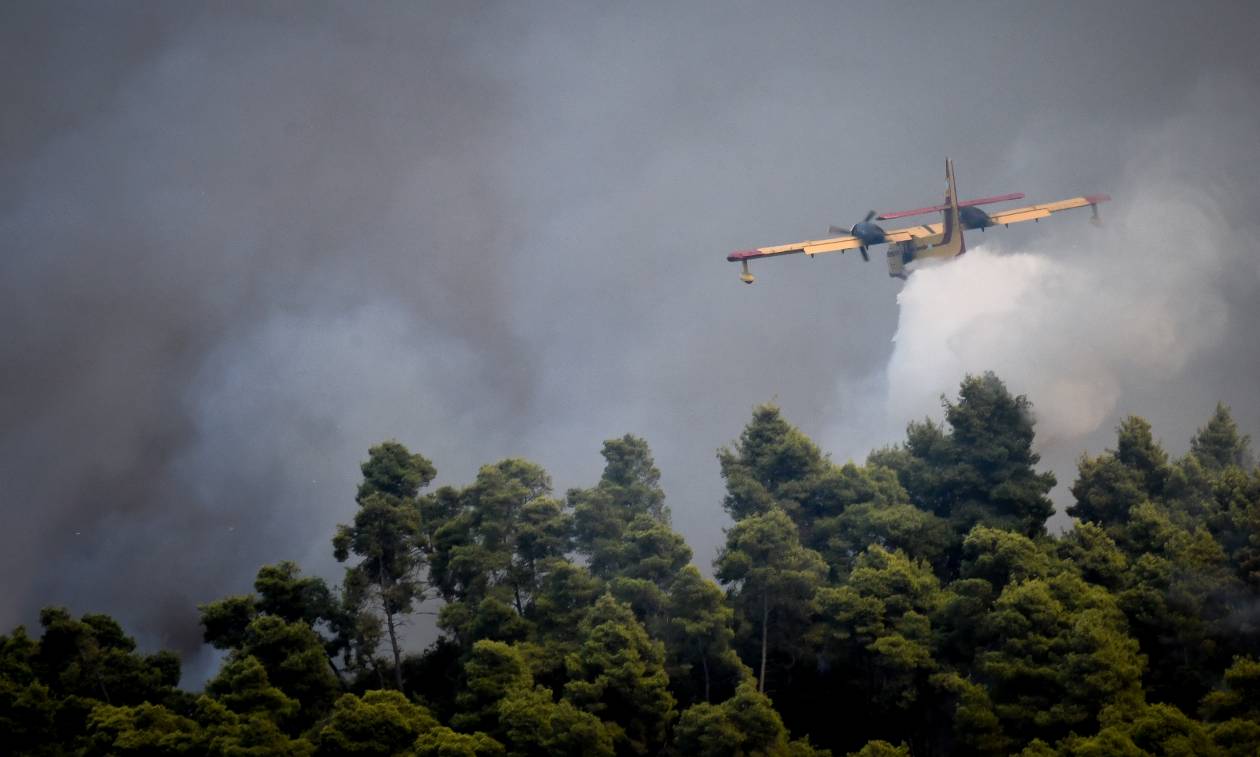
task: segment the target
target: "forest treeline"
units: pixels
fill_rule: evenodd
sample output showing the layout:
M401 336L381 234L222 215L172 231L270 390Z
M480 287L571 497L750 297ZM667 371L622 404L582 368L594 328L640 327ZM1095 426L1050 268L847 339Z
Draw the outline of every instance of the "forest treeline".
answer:
M353 520L337 528L331 546L347 569L339 586L304 574L292 561L261 567L251 592L200 606L205 642L227 652L223 665L200 694L179 689L180 661L172 653L140 654L119 624L107 616L44 609L36 633L20 627L0 639L0 751L26 754L687 755L1142 755L1260 755L1260 471L1227 408L1220 405L1180 458L1169 457L1141 417L1121 422L1113 450L1082 458L1072 487L1074 528L1059 536L1046 533L1054 475L1036 470L1032 405L988 374L966 378L941 423L912 422L903 443L871 453L864 465L835 463L773 406L758 406L737 441L718 452L730 527L708 580L672 523L648 443L630 435L603 443L604 473L594 486L557 494L543 468L516 458L484 466L468 486L428 489L437 471L428 460L393 441L374 446L363 464ZM440 638L420 654L404 651L399 630L422 612L436 614Z

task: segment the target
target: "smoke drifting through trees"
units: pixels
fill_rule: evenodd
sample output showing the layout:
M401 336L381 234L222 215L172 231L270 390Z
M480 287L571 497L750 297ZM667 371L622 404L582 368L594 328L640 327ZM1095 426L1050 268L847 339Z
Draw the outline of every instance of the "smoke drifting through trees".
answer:
M941 157L955 158L964 187L1055 196L1090 188L1113 193L1112 223L1147 181L1210 191L1235 253L1250 253L1258 169L1255 4L1062 6L1030 14L1015 7L849 8L842 19L830 2L784 10L708 5L483 9L470 4L265 9L10 3L0 9L0 167L0 478L6 527L0 537L0 626L33 621L46 602L114 613L145 647L199 648L193 605L248 587L259 564L292 557L311 573L336 575L326 536L353 512L354 467L370 444L394 436L435 461L443 482L470 480L481 463L515 454L539 461L563 488L598 475L597 440L633 431L653 444L677 524L706 566L721 540L721 488L713 448L737 435L751 405L773 398L840 459L898 439L909 415L882 417L851 436L821 435L888 392L863 382L889 362L899 285L852 257L773 267L754 288L740 286L722 256L731 249L814 231L870 208L914 204L938 182ZM1124 385L1119 411L1149 414L1176 452L1219 397L1230 401L1244 428L1260 427L1251 380L1257 374L1256 255L1224 272L1225 336L1167 381ZM998 237L1010 249L1046 251L1056 263L1092 228L1068 220ZM836 44L835 28L899 28L897 46L877 34ZM1152 219L1142 233L1205 234L1176 216ZM984 62L983 87L959 87L959 74ZM889 93L855 118L853 93ZM1160 249L1159 269L1176 264L1181 243ZM953 379L921 388L928 399L953 389ZM1009 377L1043 409L1054 401ZM1171 155L1173 168L1138 176Z
M1109 450L1082 460L1071 488L1078 528L1056 538L1045 535L1054 475L1037 470L1031 404L989 373L965 378L945 409L945 424L912 423L902 444L874 452L866 465L837 464L772 405L758 406L736 442L720 451L725 511L735 521L714 567L725 591L687 564L693 552L671 526L658 471L647 442L629 435L603 443L604 472L597 484L556 497L546 470L520 458L484 465L469 485L424 491L436 472L431 462L394 441L375 445L363 465L353 524L338 527L332 551L354 564L338 588L286 561L259 569L252 591L199 606L205 640L228 655L201 695L174 688L181 666L173 654L143 655L111 617L44 610L37 639L21 627L0 637L0 725L17 753L258 751L291 754L781 755L872 754L1138 754L1254 755L1260 748L1260 663L1253 614L1260 575L1260 476L1249 443L1224 405L1218 405L1183 456L1170 456L1141 417L1124 419ZM419 654L400 654L392 629L422 601L419 591L439 599L440 639Z

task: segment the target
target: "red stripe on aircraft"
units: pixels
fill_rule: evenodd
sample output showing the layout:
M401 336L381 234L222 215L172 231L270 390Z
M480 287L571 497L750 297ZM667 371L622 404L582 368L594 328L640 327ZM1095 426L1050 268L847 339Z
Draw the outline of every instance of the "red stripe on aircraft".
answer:
M910 216L918 215L945 210L948 205L942 204L936 206L921 208L912 210L884 213L877 216L878 220L890 220ZM1010 193L1002 195L963 201L958 204L959 208L1021 199L1025 197L1024 193Z

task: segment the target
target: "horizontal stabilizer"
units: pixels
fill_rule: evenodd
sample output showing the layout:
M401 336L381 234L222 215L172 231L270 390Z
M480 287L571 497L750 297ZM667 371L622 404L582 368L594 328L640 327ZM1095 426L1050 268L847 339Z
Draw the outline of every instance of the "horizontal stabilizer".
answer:
M880 220L888 220L942 211L946 209L947 205L941 205L881 214L876 217ZM1024 198L1024 193L1012 193L996 196L967 200L959 203L959 207L968 207L1020 199Z

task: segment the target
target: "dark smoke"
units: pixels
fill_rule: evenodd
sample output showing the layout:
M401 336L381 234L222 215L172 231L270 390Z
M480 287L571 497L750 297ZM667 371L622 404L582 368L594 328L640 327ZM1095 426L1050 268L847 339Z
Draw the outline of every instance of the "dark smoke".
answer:
M527 414L532 374L505 305L508 283L494 267L475 264L476 251L499 248L514 218L492 172L505 155L503 86L467 59L476 17L435 19L400 7L395 17L363 18L350 13L190 12L172 7L88 6L9 8L3 66L20 119L6 119L3 287L4 357L2 467L8 518L3 567L12 580L2 599L4 623L17 622L48 601L116 611L153 642L189 651L199 645L194 604L241 587L261 562L325 552L336 505L350 502L356 459L379 437L427 434L425 451L448 459L515 421L479 415L479 395ZM486 355L520 367L515 376L490 369Z
M246 589L258 565L288 558L335 579L328 538L351 515L357 466L371 443L393 436L435 460L441 482L466 483L480 464L517 454L543 463L561 489L597 478L600 440L628 432L645 435L658 457L676 521L705 565L720 538L720 483L712 450L736 436L754 404L777 397L789 417L844 457L896 440L906 417L863 421L889 391L877 378L892 359L900 285L852 256L764 264L756 287L742 287L723 257L729 249L819 235L830 223L853 223L870 207L920 206L938 197L943 157L954 157L965 193L1025 191L1032 200L1100 190L1133 200L1142 181L1188 182L1205 214L1149 220L1169 236L1215 233L1194 226L1204 216L1224 224L1229 263L1207 288L1223 326L1175 372L1142 378L1122 359L1117 392L1096 436L1074 442L1098 450L1114 415L1147 413L1176 452L1219 398L1231 402L1244 430L1259 431L1255 210L1260 204L1255 4L1085 3L1033 8L997 3L885 7L803 3L784 9L726 3L597 7L582 3L496 6L467 3L199 5L19 2L0 8L0 500L6 526L0 539L0 626L31 622L42 604L113 613L148 646L198 649L195 604ZM1001 249L1070 256L1079 225L1002 231ZM1173 313L1176 280L1139 303ZM1150 250L1150 265L1166 266L1180 245ZM1162 154L1174 154L1169 172L1142 172ZM954 391L925 376L923 397ZM1054 465L1068 481L1075 450Z

